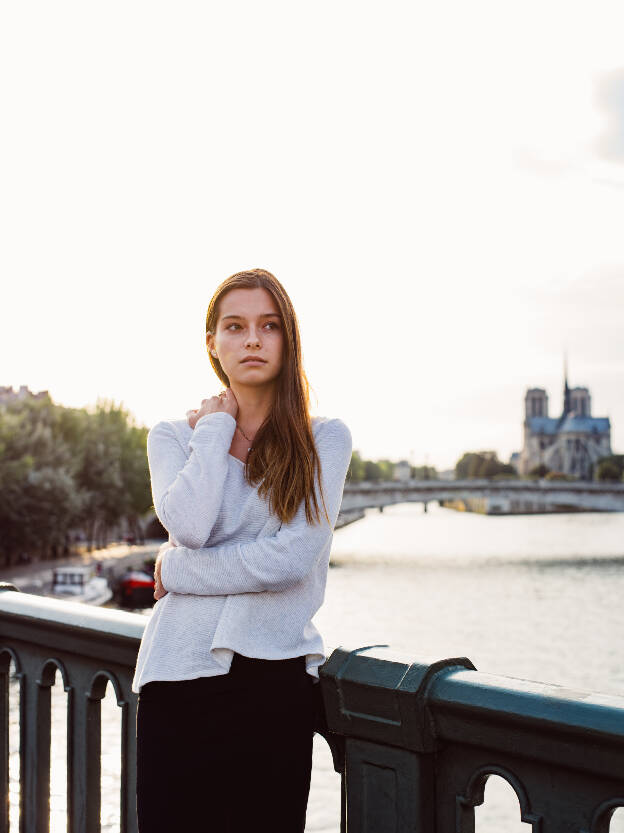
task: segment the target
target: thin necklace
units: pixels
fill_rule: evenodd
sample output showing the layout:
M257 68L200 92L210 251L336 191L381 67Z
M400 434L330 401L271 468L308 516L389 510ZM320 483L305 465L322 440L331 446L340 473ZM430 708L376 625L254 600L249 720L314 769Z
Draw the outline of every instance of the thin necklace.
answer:
M238 429L246 440L250 443L253 441L244 433L237 421L237 427ZM251 445L247 450L248 452L251 451Z

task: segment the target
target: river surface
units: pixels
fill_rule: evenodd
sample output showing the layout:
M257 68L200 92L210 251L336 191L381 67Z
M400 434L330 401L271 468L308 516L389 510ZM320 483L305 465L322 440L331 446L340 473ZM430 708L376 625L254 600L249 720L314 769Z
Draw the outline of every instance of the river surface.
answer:
M365 518L335 532L325 603L314 619L329 650L339 646L349 649L382 643L406 658L429 660L453 656L468 656L480 671L624 696L624 513L594 513L491 517L440 508L431 503L426 514L418 503L367 511ZM308 833L339 833L340 783L324 740L316 734L307 828ZM102 707L102 833L119 832L119 713L109 685ZM531 829L520 822L518 804L510 788L493 776L487 783L484 805L476 809L477 833L525 833ZM53 757L51 792L51 833L65 832L64 697L58 678L53 691ZM11 709L11 828L17 831L17 713L13 686ZM610 832L624 833L624 810L616 811Z

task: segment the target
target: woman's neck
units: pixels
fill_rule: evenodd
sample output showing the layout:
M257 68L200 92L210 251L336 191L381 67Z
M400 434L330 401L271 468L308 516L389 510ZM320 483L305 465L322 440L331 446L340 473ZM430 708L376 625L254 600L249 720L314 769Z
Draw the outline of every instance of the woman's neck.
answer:
M237 422L247 433L256 431L264 421L272 408L274 399L274 387L261 389L257 388L239 388L231 386L238 404Z

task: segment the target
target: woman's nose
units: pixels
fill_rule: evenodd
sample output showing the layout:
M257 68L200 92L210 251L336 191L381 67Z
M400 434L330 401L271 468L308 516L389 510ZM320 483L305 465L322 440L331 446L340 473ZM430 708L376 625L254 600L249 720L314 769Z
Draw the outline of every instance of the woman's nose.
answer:
M249 332L248 338L246 340L246 345L259 345L259 337L256 332L252 327Z

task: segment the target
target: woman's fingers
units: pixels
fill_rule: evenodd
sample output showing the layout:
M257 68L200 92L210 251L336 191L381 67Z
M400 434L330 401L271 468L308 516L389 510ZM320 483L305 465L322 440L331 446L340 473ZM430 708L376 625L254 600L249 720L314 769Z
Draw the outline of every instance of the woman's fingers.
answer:
M231 415L235 420L238 413L238 402L234 393L231 388L227 388L225 391L221 401L221 406L219 409Z
M230 413L235 419L238 411L238 404L235 396L231 389L227 388L218 395L203 399L199 409L192 411L187 411L187 419L190 425L194 428L198 420L203 416L210 413L219 412L223 412Z
M197 413L198 415L198 409L191 409L186 412L187 421L192 429L194 428L198 418Z
M154 598L157 600L164 596L167 592L162 584L161 575L162 546L155 563L154 576Z

